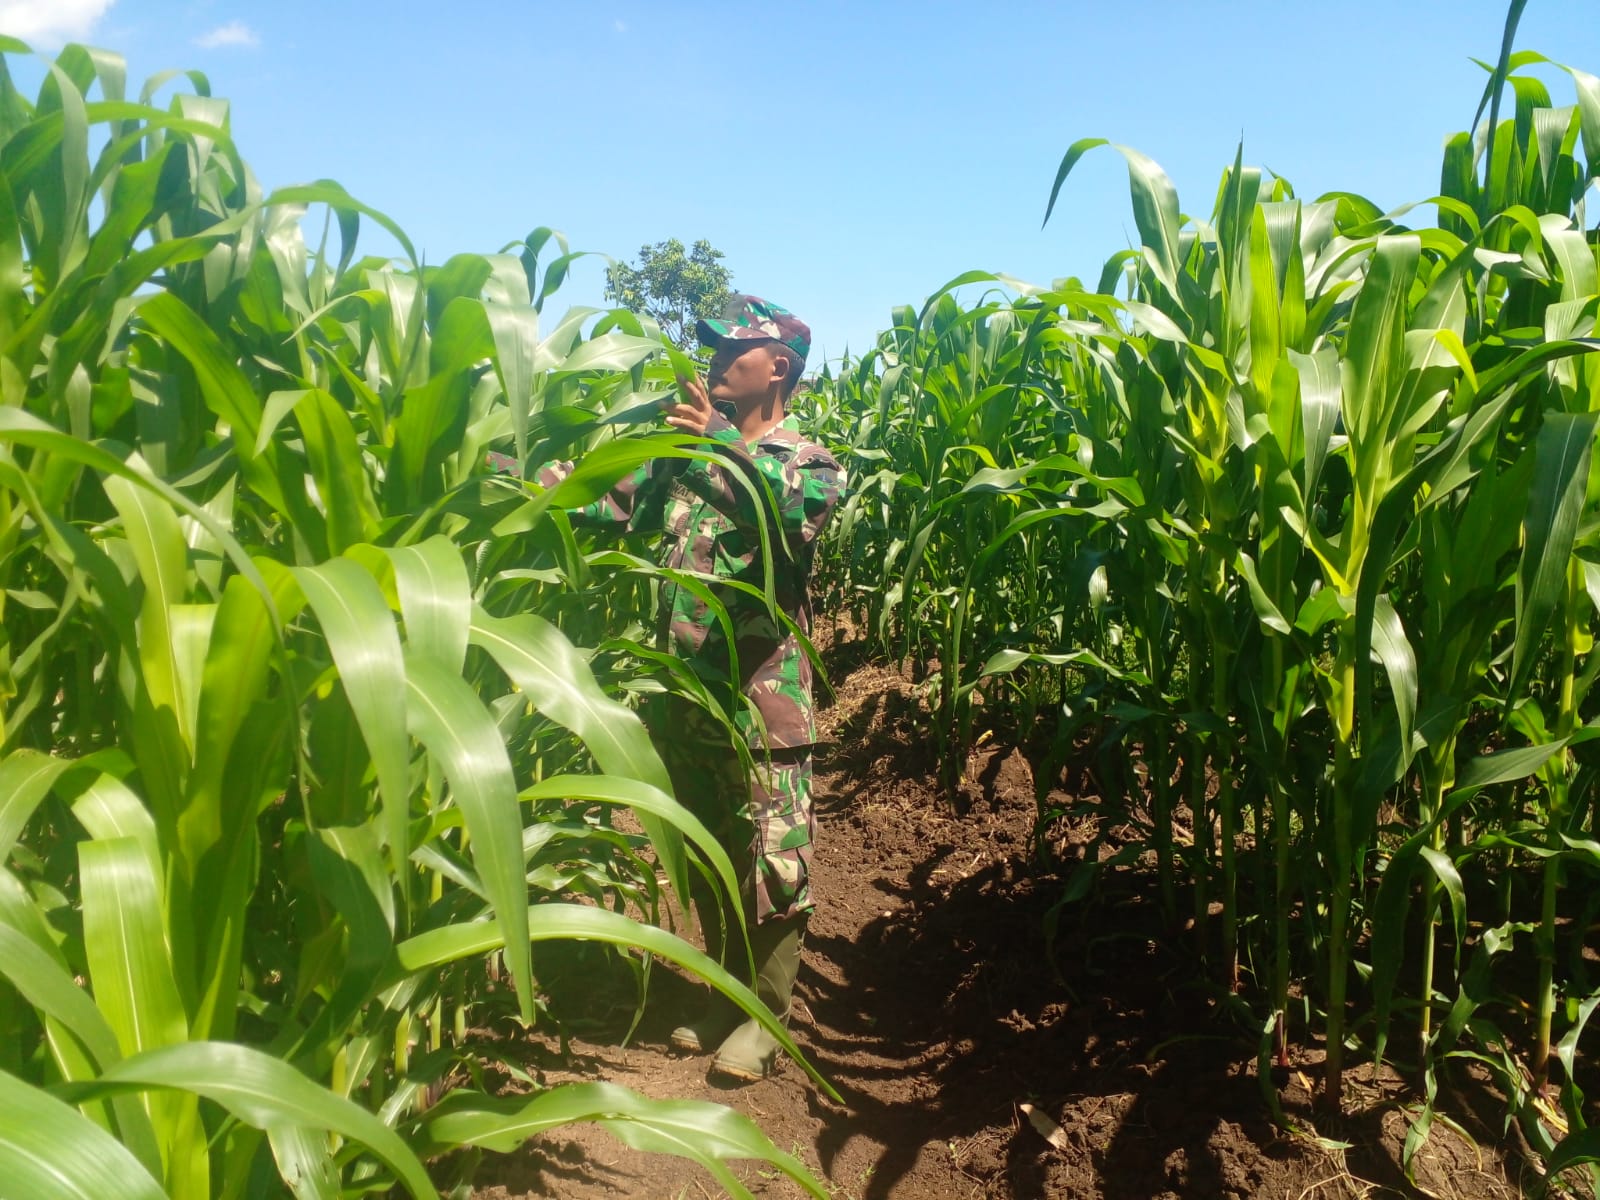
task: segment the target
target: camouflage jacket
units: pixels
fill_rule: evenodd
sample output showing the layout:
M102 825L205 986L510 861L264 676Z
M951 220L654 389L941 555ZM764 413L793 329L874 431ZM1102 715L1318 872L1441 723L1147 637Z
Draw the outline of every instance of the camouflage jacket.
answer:
M606 496L569 514L579 523L665 533L658 559L663 567L743 582L762 592L766 584L759 522L765 514L773 551L774 589L778 606L803 634L811 630L810 578L818 539L847 482L844 471L826 450L802 437L793 416L749 446L725 416L715 414L705 434L715 441L718 461L656 459L617 483ZM756 713L731 703L735 721L753 747L775 750L810 746L816 739L811 666L794 632L775 620L762 599L735 588L710 587L727 610L735 639L731 657L724 628L712 608L689 588L662 580L657 634L662 644L684 658L711 688L730 692L735 662L739 688ZM535 478L550 487L572 472L573 463L557 462L542 468ZM490 464L515 469L514 461L494 455Z

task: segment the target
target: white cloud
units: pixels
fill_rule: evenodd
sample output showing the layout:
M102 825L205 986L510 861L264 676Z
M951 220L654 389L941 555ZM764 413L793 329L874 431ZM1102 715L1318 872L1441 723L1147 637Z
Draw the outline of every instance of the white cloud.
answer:
M51 44L87 38L114 0L0 0L0 32L25 40Z
M209 31L194 39L194 44L202 48L209 49L234 46L243 47L254 47L260 44L259 34L240 20L234 20Z
M626 22L620 19L614 19L612 23L613 29L619 34L625 34L628 30L628 26Z

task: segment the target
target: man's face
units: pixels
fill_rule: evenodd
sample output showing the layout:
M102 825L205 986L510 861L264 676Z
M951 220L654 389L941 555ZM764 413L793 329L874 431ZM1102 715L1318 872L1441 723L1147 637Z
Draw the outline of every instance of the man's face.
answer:
M766 398L773 384L782 380L782 371L774 353L775 342L727 339L720 343L711 360L708 376L708 394L711 401L737 405Z

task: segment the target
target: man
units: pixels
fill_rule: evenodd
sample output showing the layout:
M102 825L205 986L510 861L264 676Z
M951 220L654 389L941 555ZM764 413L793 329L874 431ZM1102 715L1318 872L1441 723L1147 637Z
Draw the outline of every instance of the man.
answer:
M806 921L813 907L808 874L815 828L810 792L815 727L811 668L797 635L810 633L809 583L817 542L846 480L830 453L802 436L786 409L809 353L810 329L786 309L754 296L736 296L722 319L698 322L697 335L714 352L706 382L680 378L680 396L664 405L666 421L681 431L710 439L710 460L657 460L621 482L603 499L572 513L577 520L663 529L662 566L749 584L763 594L770 564L775 602L789 623L775 619L765 600L738 588L711 586L730 617L733 645L714 609L687 587L662 581L658 633L723 703L751 751L752 770L730 746L720 724L690 702L666 702L649 719L679 800L699 816L724 845L738 870L759 998L781 1019L788 1013ZM762 1078L774 1067L779 1047L767 1032L719 997L706 1014L672 1031L673 1046L695 1054L717 1050L712 1070L743 1082ZM709 893L695 895L709 954L719 957L731 915L720 913ZM573 469L565 462L539 471L539 482L551 487ZM728 955L729 968L739 972L743 950ZM763 524L772 562L763 555Z

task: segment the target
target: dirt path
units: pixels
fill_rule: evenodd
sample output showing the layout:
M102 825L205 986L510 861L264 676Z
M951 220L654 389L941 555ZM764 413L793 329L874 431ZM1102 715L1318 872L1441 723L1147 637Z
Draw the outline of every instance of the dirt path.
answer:
M835 649L839 701L826 715L831 748L819 772L818 910L807 938L793 1030L799 1045L846 1099L843 1108L822 1097L793 1065L761 1084L730 1090L707 1083L704 1060L672 1056L666 1033L693 997L691 984L664 969L653 978L648 1008L631 1045L575 1041L565 1061L545 1046L544 1079L606 1078L651 1096L715 1099L751 1115L779 1147L804 1160L841 1200L938 1197L1052 1197L1110 1200L1162 1197L1312 1197L1416 1195L1397 1166L1405 1125L1388 1088L1370 1088L1370 1101L1344 1133L1356 1146L1342 1156L1281 1133L1268 1121L1254 1074L1256 1040L1238 1020L1220 1013L1187 956L1162 942L1147 879L1136 872L1115 872L1090 902L1063 909L1049 950L1045 918L1062 891L1063 875L1037 872L1030 847L1036 812L1032 773L1021 753L988 749L974 755L958 816L936 799L911 684L891 671L850 665ZM566 1129L483 1167L478 1195L488 1200L542 1196L715 1197L720 1190L692 1163L628 1150L594 1128ZM1421 1155L1418 1179L1434 1196L1514 1196L1499 1162L1443 1130ZM744 1163L738 1175L759 1195L800 1195L790 1182ZM1022 1102L1061 1124L1066 1148L1052 1148L1019 1113ZM1305 1077L1295 1074L1282 1096L1292 1112L1306 1108Z

